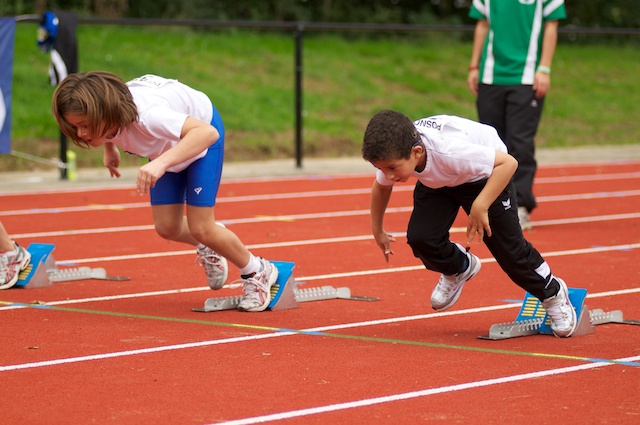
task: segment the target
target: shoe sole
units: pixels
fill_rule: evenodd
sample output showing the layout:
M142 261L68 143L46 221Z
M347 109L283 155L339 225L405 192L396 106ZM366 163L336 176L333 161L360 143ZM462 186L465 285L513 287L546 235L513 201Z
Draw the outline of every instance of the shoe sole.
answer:
M269 263L271 270L269 275L269 279L266 298L265 302L261 305L256 307L250 308L245 309L238 307L238 310L245 312L259 312L263 311L267 309L271 301L271 290L272 286L276 283L279 275L278 269L271 263Z
M14 277L14 278L5 284L0 286L0 290L8 289L12 287L16 284L19 279L19 276L21 272L27 268L30 263L31 257L31 253L30 253L25 249L24 248L25 255L23 259L20 264L20 270Z
M442 307L438 308L432 306L433 310L440 312L440 311L444 311L452 307L456 303L460 296L465 284L470 280L476 276L479 272L481 268L481 263L477 257L473 256L472 257L475 264L473 264L474 268L471 275L460 287L454 296L448 304Z
M577 315L575 309L571 303L568 291L568 287L565 282L561 279L556 277L556 279L560 285L560 290L564 291L566 299L567 299L571 307L572 316L574 325L570 331L567 335L559 335L555 333L552 328L553 335L560 338L567 338L573 335L576 330L578 326Z

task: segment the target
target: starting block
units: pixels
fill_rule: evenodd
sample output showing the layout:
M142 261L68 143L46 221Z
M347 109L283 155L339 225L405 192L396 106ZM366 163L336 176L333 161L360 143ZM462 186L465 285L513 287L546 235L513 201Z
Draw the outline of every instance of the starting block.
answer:
M378 298L357 296L352 296L349 288L345 287L335 288L331 286L326 286L300 289L296 288L296 283L293 276L294 263L273 261L272 264L278 268L278 279L271 289L271 300L267 309L275 311L278 310L290 309L299 307L299 303L313 301L336 299L342 299L368 301L375 301L379 300ZM237 309L242 298L241 294L234 296L210 298L205 301L203 308L193 308L192 311L199 312L210 312Z
M27 248L31 256L30 264L19 275L19 279L16 283L15 287L26 287L33 288L49 286L56 282L63 282L88 279L115 280L120 281L131 280L127 277L111 276L107 276L105 269L101 268L80 267L74 268L58 269L52 253L55 247L53 244L31 243Z
M499 340L539 334L553 335L550 325L550 319L540 301L535 297L527 292L515 322L492 324L488 335L479 336L480 339ZM587 294L587 290L582 288L568 288L570 300L575 310L578 323L577 327L572 336L580 336L594 333L596 325L611 323L619 323L640 325L640 321L624 320L622 312L617 310L608 313L598 308L592 311L584 304Z
M31 254L31 260L29 265L19 274L19 278L15 285L17 287L23 287L27 285L32 288L48 286L52 284L48 277L47 269L55 269L56 265L52 253L55 247L53 244L32 244L27 247L27 251Z

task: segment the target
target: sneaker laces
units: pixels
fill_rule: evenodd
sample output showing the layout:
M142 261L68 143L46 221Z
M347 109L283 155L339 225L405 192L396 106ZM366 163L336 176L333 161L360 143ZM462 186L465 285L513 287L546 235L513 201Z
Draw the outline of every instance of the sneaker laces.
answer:
M8 255L2 254L0 257L0 285L4 285L10 282L15 276L12 272L12 270L9 264L9 259Z
M456 275L452 275L450 276L442 274L441 273L439 281L437 285L438 290L442 292L447 293L452 290L452 289L458 282L458 276Z
M208 248L202 250L198 250L198 256L196 259L197 264L204 267L206 272L207 276L214 276L220 272L220 268L222 268L221 261L221 256L214 251Z
M241 276L244 283L244 298L255 299L260 299L260 293L268 291L265 282L260 282L262 281L255 276L259 273L253 273L253 274Z
M547 306L545 306L545 310L550 317L552 322L560 324L569 324L570 320L570 316L568 309L571 308L564 300L564 296L560 301L557 297L560 295L557 295L555 299L551 300Z
M8 267L8 256L4 254L0 254L0 274L4 275L9 270Z

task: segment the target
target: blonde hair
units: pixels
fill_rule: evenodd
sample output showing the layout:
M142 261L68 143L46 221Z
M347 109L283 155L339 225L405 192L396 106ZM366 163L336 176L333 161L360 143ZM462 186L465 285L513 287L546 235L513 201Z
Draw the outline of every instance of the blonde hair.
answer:
M124 81L115 74L104 71L94 71L83 73L71 74L64 79L57 87L54 92L52 102L52 113L61 131L77 145L83 148L90 148L89 144L78 136L77 129L64 118L65 114L78 114L87 116L88 130L92 138L103 137L110 128L117 127L120 133L130 124L138 120L138 111L131 94Z

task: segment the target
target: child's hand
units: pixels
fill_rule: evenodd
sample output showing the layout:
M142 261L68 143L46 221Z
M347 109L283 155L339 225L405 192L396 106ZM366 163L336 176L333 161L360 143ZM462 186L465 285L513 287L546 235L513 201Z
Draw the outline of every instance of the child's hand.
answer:
M493 236L492 235L491 229L489 224L488 211L481 212L477 212L472 206L471 212L469 216L469 222L467 228L466 235L468 244L471 244L477 233L478 236L478 244L482 243L483 238L485 234L489 237Z
M160 163L159 161L151 161L140 168L138 174L136 184L138 193L142 196L147 194L150 188L154 187L158 179L164 175L165 171L164 167Z
M117 168L117 164L113 163L109 163L111 164L106 164L106 166L108 169L110 173L110 176L113 177L119 178L121 175L118 170Z
M386 262L389 263L389 255L393 255L393 251L390 246L390 242L395 242L395 238L391 235L383 231L383 232L377 235L374 235L377 244L381 249L385 257Z

